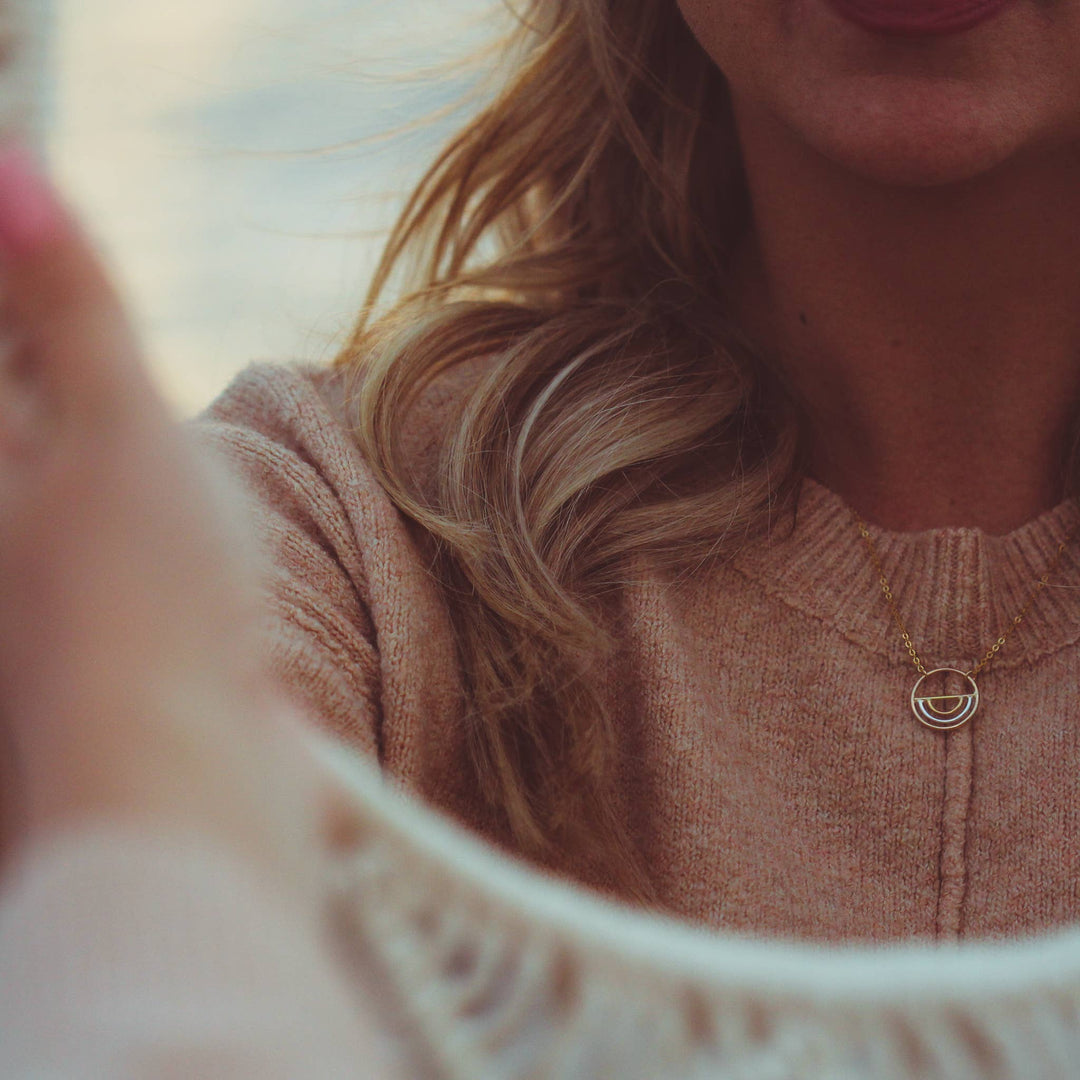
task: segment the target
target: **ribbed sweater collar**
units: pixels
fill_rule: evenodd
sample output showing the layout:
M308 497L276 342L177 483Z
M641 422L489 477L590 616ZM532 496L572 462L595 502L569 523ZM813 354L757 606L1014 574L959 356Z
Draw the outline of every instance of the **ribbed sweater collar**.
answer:
M1005 536L991 536L976 528L946 528L905 534L869 526L904 623L927 666L971 666L1009 624L1055 557L1059 545L1080 520L1080 507L1071 498ZM770 594L857 644L903 664L910 663L889 613L865 547L846 504L836 494L808 479L800 492L794 525L780 525L763 540L747 546L734 560L735 568L758 582ZM1076 537L1065 551L1056 571L993 664L996 669L1016 668L1080 641L1080 537Z

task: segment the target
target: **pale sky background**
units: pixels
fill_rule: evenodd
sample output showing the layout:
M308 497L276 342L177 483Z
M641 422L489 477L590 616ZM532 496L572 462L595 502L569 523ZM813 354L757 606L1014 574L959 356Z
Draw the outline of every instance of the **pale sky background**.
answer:
M355 316L384 231L410 182L465 113L388 139L376 137L461 98L474 76L423 73L468 53L506 18L495 0L42 0L29 0L41 15L51 13L43 128L48 159L62 188L96 237L121 285L163 389L184 415L206 405L235 372L254 359L326 359Z

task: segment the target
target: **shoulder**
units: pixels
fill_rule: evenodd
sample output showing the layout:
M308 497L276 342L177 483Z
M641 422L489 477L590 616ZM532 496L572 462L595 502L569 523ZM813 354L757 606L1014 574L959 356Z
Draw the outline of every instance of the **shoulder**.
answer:
M280 467L290 461L304 461L326 476L343 472L374 480L351 433L349 410L349 376L344 371L322 365L261 362L248 365L194 422L203 440L218 445L244 446ZM462 409L496 361L485 357L447 369L425 387L407 413L400 418L400 443L415 468L433 469L438 451L458 419Z
M357 450L343 417L333 408L333 371L295 365L259 363L247 367L190 426L195 438L236 479L247 496L257 534L272 549L276 566L311 575L318 555L329 556L364 594L367 575L358 539L395 529L396 513Z
M220 448L243 448L269 465L292 468L302 463L318 468L351 469L363 468L343 418L334 407L336 375L332 370L309 366L262 362L246 367L192 424L200 440Z
M369 553L388 549L386 538L402 531L393 508L354 447L349 431L323 394L330 372L282 364L258 363L247 367L200 416L188 424L196 443L232 480L245 505L246 519L263 558L262 577L266 602L266 657L272 673L292 699L318 723L369 753L377 753L380 682L376 627L372 615L372 598L387 571Z
M248 502L252 526L268 562L266 583L270 612L268 655L279 678L323 726L378 754L381 759L406 771L414 765L406 746L419 717L432 717L449 708L441 697L452 697L453 641L443 598L428 568L430 561L421 536L392 502L354 440L345 407L346 380L332 368L258 362L245 369L190 427L195 437L237 480ZM451 409L456 396L444 389L444 404L427 394L428 417L413 416L410 429L418 451L439 440L428 433Z

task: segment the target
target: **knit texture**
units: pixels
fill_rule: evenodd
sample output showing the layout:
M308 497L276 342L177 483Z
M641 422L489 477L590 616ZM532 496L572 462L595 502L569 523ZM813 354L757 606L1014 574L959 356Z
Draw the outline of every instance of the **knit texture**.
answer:
M1080 750L1080 605L1077 549L1066 551L1056 577L980 681L982 705L970 724L947 734L916 723L907 701L916 675L899 642L857 530L839 498L808 481L795 520L678 586L644 562L634 568L611 613L621 647L600 679L623 733L616 809L627 818L669 913L698 923L768 938L837 943L995 939L1051 930L1080 920L1080 805L1074 794ZM426 568L423 541L389 502L351 440L336 376L326 370L261 364L244 371L195 426L250 491L257 527L271 559L269 650L280 683L320 728L367 756L420 797L476 833L507 843L467 777L461 687L445 600ZM903 535L871 530L910 633L928 665L969 667L1017 613L1080 512L1067 502L1003 538L964 528ZM430 468L449 406L468 379L441 383L405 422L419 469Z
M743 1080L1061 1080L1075 1075L1080 1042L1080 928L1011 943L890 944L824 947L713 933L640 913L536 876L380 784L360 759L341 761L337 773L356 794L358 848L343 862L337 908L338 955L359 954L353 973L359 985L381 987L373 1020L404 1034L398 1060L412 1052L411 1076L451 1080L602 1077Z
M327 737L298 731L351 797L351 843L322 851L312 909L280 903L240 851L160 826L100 822L40 841L19 860L0 907L0 1076L89 1080L209 1076L232 1080L306 1076L425 1080L558 1080L616 1076L630 1080L1058 1080L1074 1076L1080 1045L1080 927L1016 942L826 946L760 940L644 915L530 871L388 785L368 758Z

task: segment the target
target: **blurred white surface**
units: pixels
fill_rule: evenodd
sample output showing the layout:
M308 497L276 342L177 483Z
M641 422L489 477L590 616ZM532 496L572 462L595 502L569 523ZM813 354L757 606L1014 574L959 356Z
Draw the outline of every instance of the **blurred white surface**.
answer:
M99 242L125 294L163 388L183 414L205 405L239 369L255 358L328 358L354 318L384 234L403 196L464 112L385 137L463 97L475 75L431 70L470 53L505 17L497 0L187 0L174 4L141 0L30 0L53 12L45 137L53 173Z

